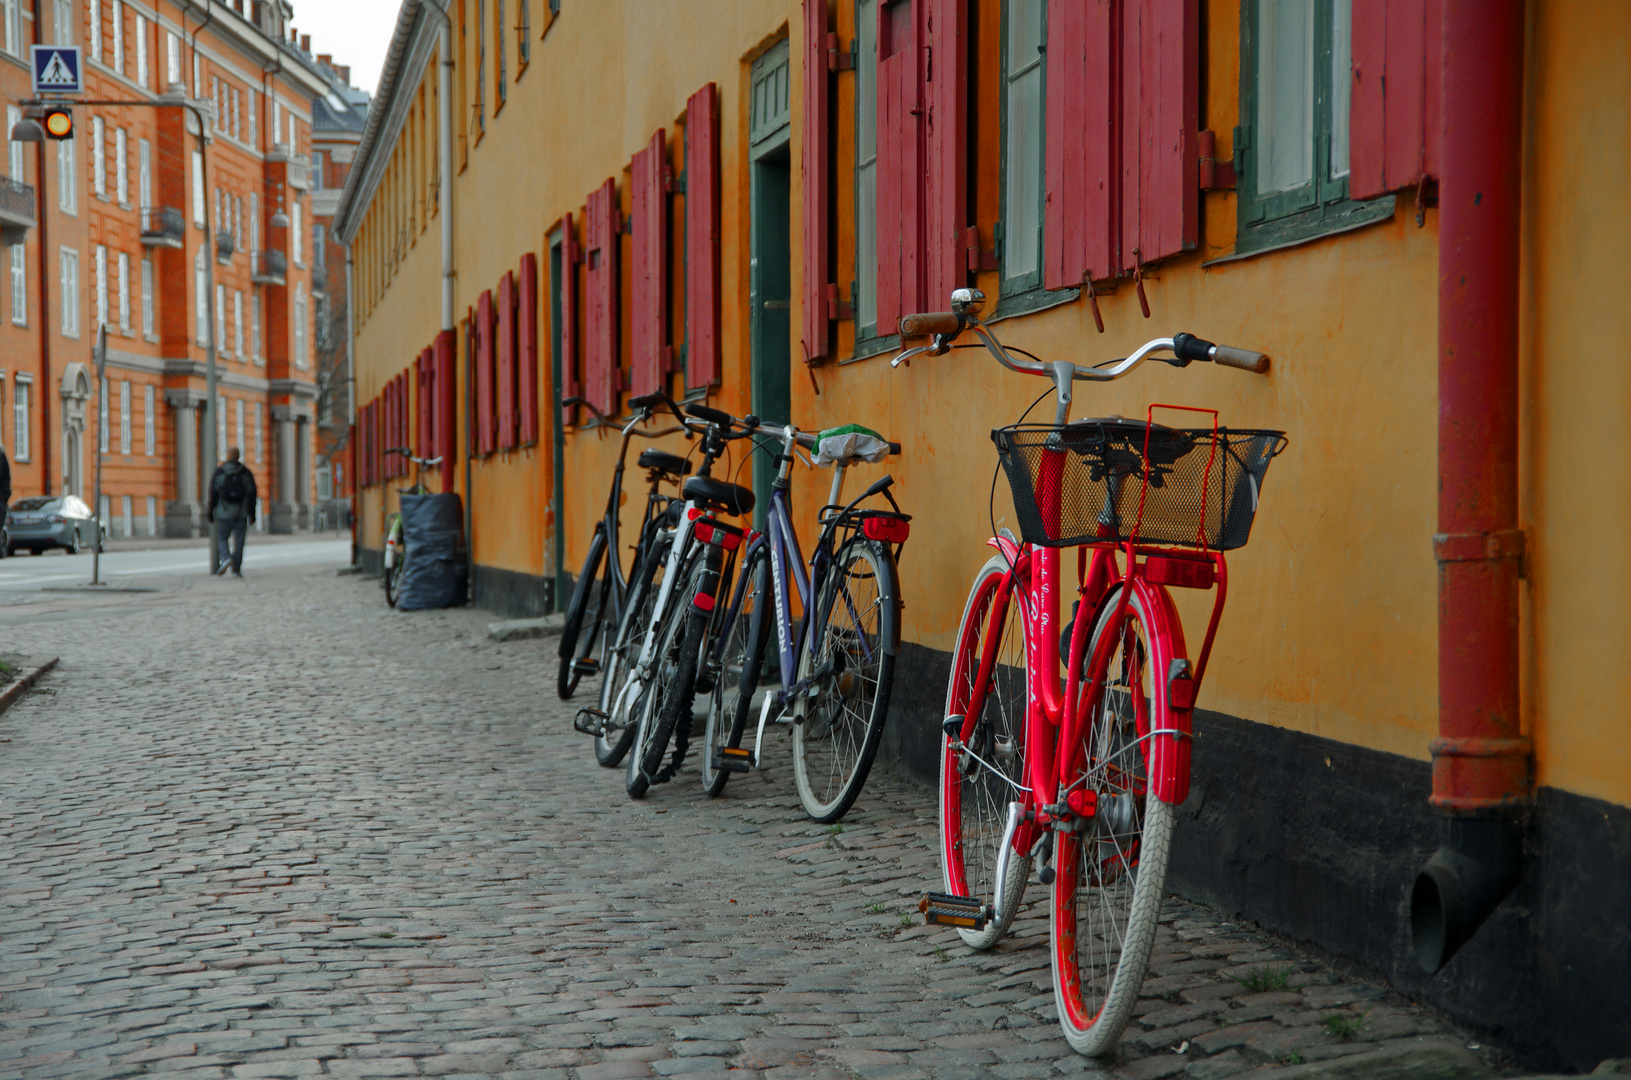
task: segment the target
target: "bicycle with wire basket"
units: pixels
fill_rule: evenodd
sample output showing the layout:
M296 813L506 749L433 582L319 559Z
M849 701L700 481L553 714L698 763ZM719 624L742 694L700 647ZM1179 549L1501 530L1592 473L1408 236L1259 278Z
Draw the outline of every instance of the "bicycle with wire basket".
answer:
M900 453L900 446L853 424L816 434L781 425L758 424L751 418L739 422L748 433L768 436L780 449L763 533L752 533L710 665L716 670L706 726L701 780L708 795L720 795L731 773L757 769L763 758L767 722L791 725L795 782L805 812L818 823L836 822L854 805L876 755L891 694L895 658L899 651L901 606L897 560L911 521L889 493L894 479L886 474L849 503L841 502L845 474L852 465ZM817 515L821 529L806 572L790 512L791 473L796 446L815 452L815 461L835 467L827 503ZM752 753L741 744L767 658L772 624L776 633L779 685L764 692ZM861 508L860 504L881 494L893 509ZM791 589L796 589L802 613L795 621Z
M622 441L604 513L595 526L585 561L567 608L558 654L557 695L563 700L571 699L582 676L601 673L620 618L629 586L619 552L622 487L629 444L634 437L653 439L685 431L683 424L652 431L640 428L665 406L679 415L665 395L653 394L630 400L631 418L621 429ZM654 521L669 499L659 491L662 483L674 483L690 469L686 459L653 446L640 452L636 467L647 470L648 491L631 566L639 568L656 529ZM582 397L567 398L562 405L582 405L595 415L594 427L616 427L592 404ZM615 765L622 755L609 747L596 746L602 764Z
M391 511L386 516L384 531L385 538L383 556L382 585L388 606L396 607L400 582L408 562L408 551L402 515L399 511ZM413 456L411 447L390 447L382 451L383 455L400 455L416 467L415 483L412 487L398 489L402 495L427 495L429 491L423 481L424 468L438 466L443 460L441 456L427 459Z
M932 335L930 344L906 349L892 363L948 352L957 336L969 330L990 353L1008 370L1051 378L1058 401L1053 424L1016 424L991 433L1013 496L1021 537L993 527L994 556L975 575L956 639L943 722L939 808L944 893L927 893L920 905L927 922L954 927L970 947L989 949L1007 932L1021 902L1035 857L1042 860L1041 880L1052 888L1051 963L1058 1018L1067 1040L1079 1053L1098 1054L1113 1050L1139 996L1157 925L1175 812L1188 795L1192 711L1207 669L1227 591L1226 552L1247 543L1268 464L1286 447L1284 432L1220 428L1215 411L1151 405L1143 422L1118 418L1070 421L1073 383L1118 379L1151 358L1181 367L1200 360L1264 374L1269 358L1181 334L1149 342L1104 368L1018 358L978 319L984 298L976 289L954 291L951 312L902 318L903 339ZM1214 590L1210 620L1197 661L1190 660L1171 588ZM1060 626L1060 548L1077 548L1077 604ZM1157 409L1211 414L1211 426L1169 427L1154 423Z

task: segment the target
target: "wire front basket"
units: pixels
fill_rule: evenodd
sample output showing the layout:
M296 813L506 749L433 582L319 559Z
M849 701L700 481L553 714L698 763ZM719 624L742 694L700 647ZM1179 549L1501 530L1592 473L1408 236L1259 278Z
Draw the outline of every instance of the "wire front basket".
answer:
M1021 533L1027 543L1048 547L1134 541L1145 544L1186 546L1210 550L1232 550L1247 543L1267 466L1287 445L1283 431L1218 428L1180 429L1119 419L1083 421L1066 425L1014 425L991 432L1011 487Z

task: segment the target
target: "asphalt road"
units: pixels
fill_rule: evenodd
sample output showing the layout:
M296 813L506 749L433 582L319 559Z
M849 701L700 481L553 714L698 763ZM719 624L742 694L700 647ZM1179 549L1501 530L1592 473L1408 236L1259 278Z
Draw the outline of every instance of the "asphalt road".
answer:
M105 551L101 556L100 576L104 582L140 584L140 578L185 576L208 573L208 548L198 546L139 551ZM91 553L70 556L56 551L39 556L19 555L0 561L0 592L24 592L89 583L92 572ZM303 542L257 543L252 536L245 548L243 568L246 577L260 571L308 566L345 566L350 560L350 539L328 539Z

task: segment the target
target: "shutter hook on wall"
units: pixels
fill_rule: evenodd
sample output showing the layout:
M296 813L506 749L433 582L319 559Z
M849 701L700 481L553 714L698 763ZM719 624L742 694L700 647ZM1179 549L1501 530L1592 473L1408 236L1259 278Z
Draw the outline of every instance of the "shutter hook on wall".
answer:
M1151 311L1144 288L1143 281L1142 266L1139 249L1135 248L1133 252L1134 258L1134 282L1143 317L1147 319L1151 318Z
M814 362L810 354L807 343L801 337L800 341L801 349L804 354L804 361L806 369L811 381L813 390L816 396L820 396L821 392L814 373Z
M1093 318L1099 333L1105 333L1105 327L1101 312L1097 302L1096 293L1090 275L1084 275L1083 284Z

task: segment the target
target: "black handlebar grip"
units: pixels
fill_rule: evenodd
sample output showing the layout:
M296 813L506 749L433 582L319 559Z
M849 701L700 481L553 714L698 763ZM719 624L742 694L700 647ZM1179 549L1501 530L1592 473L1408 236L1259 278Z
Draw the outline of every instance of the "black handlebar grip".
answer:
M1217 364L1260 374L1266 373L1270 366L1270 360L1265 354L1249 350L1220 345L1215 347L1214 359Z
M641 409L649 407L654 407L663 403L667 396L660 393L653 393L629 399L630 409Z
M889 442L889 453L892 455L899 455L902 451L902 444L898 442Z
M732 425L733 418L730 414L698 403L688 403L685 408L690 415L716 426L727 429Z
M1179 333L1173 337L1174 344L1173 349L1174 353L1178 358L1187 362L1198 361L1208 361L1212 359L1210 351L1214 347L1213 343L1186 333Z
M926 336L932 334L943 334L954 335L960 332L965 324L957 314L948 313L925 313L904 315L899 320L898 328L901 336L909 338Z

